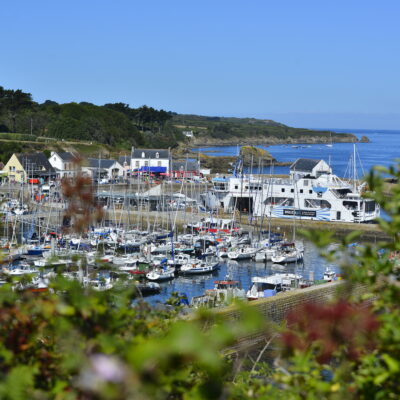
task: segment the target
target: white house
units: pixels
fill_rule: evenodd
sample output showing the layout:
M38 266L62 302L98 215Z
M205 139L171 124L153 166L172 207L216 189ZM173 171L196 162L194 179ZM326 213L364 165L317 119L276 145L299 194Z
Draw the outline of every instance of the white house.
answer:
M186 131L182 131L183 135L184 135L189 138L193 138L194 135L192 130L188 130Z
M116 179L124 177L124 169L122 165L118 161L110 159L104 159L88 158L87 165L82 168L83 173L90 176L94 179Z
M302 158L298 158L290 167L290 174L293 179L299 179L308 176L312 177L317 178L321 175L326 174L332 174L332 170L330 166L323 160L310 159Z
M138 149L132 148L131 169L133 171L143 172L162 173L170 173L170 150L162 149Z
M78 156L73 153L69 152L56 152L52 151L49 160L50 165L55 169L57 178L61 179L65 177L75 177L79 168L78 163Z

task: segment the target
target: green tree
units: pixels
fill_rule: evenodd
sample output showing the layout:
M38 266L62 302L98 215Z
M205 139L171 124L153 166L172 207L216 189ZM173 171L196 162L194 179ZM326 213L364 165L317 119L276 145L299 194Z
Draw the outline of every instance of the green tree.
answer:
M19 89L17 90L8 90L1 87L0 92L0 108L6 111L10 118L12 122L12 132L16 133L17 119L20 112L33 106L32 97L30 93L26 93Z

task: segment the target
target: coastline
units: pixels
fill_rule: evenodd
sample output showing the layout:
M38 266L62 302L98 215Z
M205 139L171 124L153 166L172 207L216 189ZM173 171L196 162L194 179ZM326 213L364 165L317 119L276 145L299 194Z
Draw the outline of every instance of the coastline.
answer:
M191 140L190 145L192 148L201 147L237 146L236 145L242 146L253 145L268 146L272 145L313 144L326 144L331 142L329 137L304 136L283 138L271 137L252 137L240 138L221 139L209 138L201 140L203 138L195 138ZM369 138L364 135L359 139L355 136L346 135L345 137L334 135L332 138L332 143L366 143L370 142Z

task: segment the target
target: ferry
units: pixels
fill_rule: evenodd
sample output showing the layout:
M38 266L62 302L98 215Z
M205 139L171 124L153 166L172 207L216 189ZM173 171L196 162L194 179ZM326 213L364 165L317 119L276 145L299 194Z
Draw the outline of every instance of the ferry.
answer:
M227 213L237 211L246 212L255 217L292 218L310 220L362 223L373 222L380 214L380 206L373 200L362 197L365 187L365 183L358 185L356 179L344 180L333 174L331 167L323 160L299 158L290 167L290 174L288 178L268 178L252 175L248 176L235 174L231 177L218 177L213 180L213 190L207 197L210 203L205 205L210 208L222 208Z

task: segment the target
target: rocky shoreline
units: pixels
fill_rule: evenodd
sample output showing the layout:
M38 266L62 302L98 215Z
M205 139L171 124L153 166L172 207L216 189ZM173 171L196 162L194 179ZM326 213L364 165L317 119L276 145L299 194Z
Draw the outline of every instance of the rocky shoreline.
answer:
M267 146L271 145L298 144L326 144L331 142L330 137L310 136L304 136L280 138L271 136L272 137L259 137L255 136L255 137L219 139L208 137L206 139L201 137L193 138L191 141L191 147L212 146L237 146L260 145ZM359 140L355 135L349 134L350 135L341 134L339 135L332 135L332 143L369 143L369 140L367 136L363 136Z
M307 144L327 144L331 142L331 137L300 136L296 138L290 137L291 138L280 139L276 137L262 138L249 137L242 140L232 141L232 139L226 140L208 138L206 142L202 143L200 138L193 138L190 142L173 150L174 157L184 157L189 156L199 158L202 167L224 173L229 172L236 160L237 156L218 156L212 155L213 150L198 153L191 150L192 148L204 146L208 147L227 146L240 146L240 153L244 166L247 167L262 165L263 167L271 165L278 166L289 166L293 162L281 162L277 160L266 150L256 146L264 146L284 144L284 145ZM360 140L354 134L339 134L337 135L332 135L332 143L369 143L368 137L362 136Z

